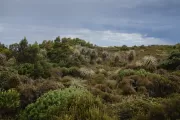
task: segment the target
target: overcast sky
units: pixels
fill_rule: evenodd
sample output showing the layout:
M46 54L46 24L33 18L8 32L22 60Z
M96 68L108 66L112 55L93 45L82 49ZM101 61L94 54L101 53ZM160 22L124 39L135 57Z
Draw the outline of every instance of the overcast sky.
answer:
M43 40L51 40L58 36L65 37L77 37L91 42L98 45L105 46L110 46L129 45L127 46L146 44L144 45L155 44L174 44L180 42L180 0L0 0L0 42L7 44L18 42L25 36L32 43L36 41L40 42Z

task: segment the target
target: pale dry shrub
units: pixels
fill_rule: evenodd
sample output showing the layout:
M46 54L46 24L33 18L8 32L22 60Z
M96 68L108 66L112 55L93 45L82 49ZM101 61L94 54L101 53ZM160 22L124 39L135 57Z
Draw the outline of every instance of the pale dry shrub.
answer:
M91 78L95 73L92 69L88 69L88 68L83 67L79 69L80 72L80 76L84 78Z
M96 60L97 63L100 64L103 62L102 58L98 57Z
M155 57L151 56L145 56L144 58L143 56L142 62L142 66L146 69L152 71L156 69L157 67L157 59Z

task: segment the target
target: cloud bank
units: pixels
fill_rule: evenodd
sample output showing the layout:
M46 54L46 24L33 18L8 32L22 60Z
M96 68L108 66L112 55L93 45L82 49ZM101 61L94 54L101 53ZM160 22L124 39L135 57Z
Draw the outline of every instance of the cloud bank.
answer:
M146 45L151 44L174 44L180 42L179 38L180 24L180 0L63 0L18 0L0 0L0 42L4 42L8 44L12 42L16 42L24 36L27 36L32 42L36 41L40 41L44 39L51 39L58 35L63 36L67 35L72 36L76 36L86 40L92 41L96 44L101 45L118 45L125 44L129 45L134 44L141 44L141 43Z
M138 33L125 33L116 31L106 30L102 31L104 30L99 31L87 29L77 28L63 28L44 26L29 26L31 25L26 26L16 27L20 25L15 26L7 24L5 26L1 26L0 28L0 32L2 30L4 35L1 36L2 42L5 43L10 44L14 42L18 42L14 39L18 39L19 42L23 37L22 35L26 36L29 42L30 41L32 43L35 41L42 42L40 41L47 40L52 40L56 38L58 36L64 37L79 38L86 40L94 44L100 45L103 46L111 46L126 45L131 46L135 45L139 45L164 44L171 44L161 39L153 37L149 37L146 35L145 35Z

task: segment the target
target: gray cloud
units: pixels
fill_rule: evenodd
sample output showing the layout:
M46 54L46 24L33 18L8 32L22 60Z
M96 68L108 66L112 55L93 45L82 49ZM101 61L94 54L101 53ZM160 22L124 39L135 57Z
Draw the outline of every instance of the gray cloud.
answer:
M39 36L44 32L47 38L52 38L52 36L57 36L60 34L56 32L56 28L64 29L66 33L66 29L71 30L75 30L87 29L91 31L109 31L120 33L124 33L131 34L137 33L141 35L147 34L147 36L164 40L164 42L173 43L177 43L179 38L178 33L180 29L180 1L176 0L68 0L64 1L56 0L0 0L0 24L4 26L4 29L0 28L0 40L3 39L5 40L13 35L14 40L19 39L20 34L22 37L26 35L32 36L33 40L40 38ZM38 26L38 30L37 28L30 28L33 26ZM13 31L17 31L15 35ZM75 34L75 31L73 32L70 34ZM14 26L12 27L6 27L8 26ZM48 28L44 28L45 25ZM98 44L104 44L101 42Z

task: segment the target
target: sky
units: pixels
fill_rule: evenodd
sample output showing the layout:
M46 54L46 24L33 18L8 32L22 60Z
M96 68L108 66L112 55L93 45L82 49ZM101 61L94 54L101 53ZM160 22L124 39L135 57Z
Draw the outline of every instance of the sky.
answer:
M34 43L36 41L40 43L44 40L54 40L57 36L64 37L80 38L88 41L94 44L101 46L118 46L125 45L130 46L137 45L168 44L175 44L180 42L180 0L0 0L0 42L8 45L20 41L25 35L30 43Z

